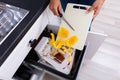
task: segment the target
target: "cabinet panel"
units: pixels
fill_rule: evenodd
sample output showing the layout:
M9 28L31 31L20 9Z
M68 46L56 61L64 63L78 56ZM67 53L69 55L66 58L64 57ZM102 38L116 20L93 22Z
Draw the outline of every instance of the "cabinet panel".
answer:
M46 25L48 24L47 17L45 14L46 14L45 11L47 10L45 10L36 21L30 29L23 38L18 44L6 60L3 64L0 69L0 79L2 79L9 80L14 74L18 68L21 64L22 62L25 58L31 49L29 42L30 40L37 39L42 32Z

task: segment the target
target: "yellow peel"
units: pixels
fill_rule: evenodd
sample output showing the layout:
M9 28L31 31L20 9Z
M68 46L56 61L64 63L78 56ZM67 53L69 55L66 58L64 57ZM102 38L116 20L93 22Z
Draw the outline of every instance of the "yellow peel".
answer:
M63 38L67 38L69 36L70 32L69 30L64 27L60 27L59 31L58 32L58 36Z
M68 46L71 47L75 45L78 41L78 37L77 36L73 36L69 38L66 43L67 43Z
M51 35L50 45L51 44L52 46L55 41L55 37L54 33L49 34Z

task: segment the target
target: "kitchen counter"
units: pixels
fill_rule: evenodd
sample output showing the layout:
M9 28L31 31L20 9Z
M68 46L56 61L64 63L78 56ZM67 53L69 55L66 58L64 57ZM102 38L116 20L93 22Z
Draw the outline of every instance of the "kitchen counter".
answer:
M33 24L45 9L47 6L49 2L49 0L35 0L37 1L31 0L0 0L0 2L2 2L15 6L28 10L29 10L29 13L20 23L11 33L0 46L0 54L2 54L0 57L0 65L2 65L2 64L10 54L16 46L24 36L31 27Z

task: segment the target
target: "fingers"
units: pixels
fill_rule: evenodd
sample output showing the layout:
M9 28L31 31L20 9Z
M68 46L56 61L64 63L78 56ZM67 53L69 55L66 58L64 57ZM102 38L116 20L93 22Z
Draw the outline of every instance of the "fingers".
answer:
M50 5L49 7L53 13L54 15L58 15L57 9L58 8L53 6L53 5Z
M93 10L94 10L94 14L93 18L94 18L98 15L103 4L105 0L95 0L95 1L91 7L87 10L88 13L92 11Z
M92 11L93 9L94 11L94 13L93 18L94 18L99 14L101 7L101 5L93 4L87 11L88 13Z
M62 13L62 9L61 4L59 0L51 0L49 7L52 11L54 14L54 15L59 16L58 10L61 14Z
M95 7L91 6L87 11L88 13L95 9Z
M94 13L93 18L95 18L99 13L101 8L99 7L95 7L94 6L90 7L87 11L88 13L94 10Z
M61 14L63 13L61 4L58 9Z
M58 10L62 15L62 7L60 6L57 7L54 7L50 8L54 14L54 15L59 16Z
M94 14L93 18L94 18L99 14L100 10L100 8L99 8L95 10L94 9Z
M50 7L50 8L54 14L54 15L59 16L58 10L62 15L62 7L60 6L57 7Z
M58 12L58 8L53 8L53 11L54 15L59 16Z

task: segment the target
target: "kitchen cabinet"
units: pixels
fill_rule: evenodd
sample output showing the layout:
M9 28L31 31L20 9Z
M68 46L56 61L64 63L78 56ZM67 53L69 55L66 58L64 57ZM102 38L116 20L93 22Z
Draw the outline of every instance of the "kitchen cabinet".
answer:
M82 62L82 61L84 54L85 49L86 45L83 50L84 51L77 51L77 54L76 52L77 57L75 59L75 63L76 61L75 66L73 69L74 70L72 74L68 75L69 74L65 74L52 68L51 67L41 63L40 62L39 64L37 59L36 63L33 57L36 57L35 59L36 59L38 58L34 55L36 55L36 53L32 48L32 52L31 50L26 58L29 60L27 62L26 59L23 61L22 66L21 66L19 67L24 67L23 66L31 69L26 70L24 71L27 72L25 71L30 71L30 73L31 75L31 72L34 72L30 70L32 70L36 69L35 72L35 73L32 73L32 77L36 76L34 75L41 76L42 77L44 74L44 72L47 73L51 74L60 78L65 79L72 80L76 78L78 70L79 69ZM56 33L57 33L59 26L56 26L50 22L49 21L53 21L54 22L59 20L56 20L60 18L54 16L53 15L52 13L48 15L47 13L45 16L47 15L47 18L49 18L48 21L49 24L51 24L51 25L47 25L47 30L48 29L51 29L48 31L52 31L51 30ZM21 70L20 68L19 68L17 72L19 73ZM47 7L46 12L49 13L48 9L49 10ZM49 33L45 32L44 31L45 35L46 35ZM30 61L32 58L33 62L31 61L30 63L29 59ZM40 34L38 35L37 33L37 36L40 36ZM33 69L29 68L32 67L33 68L35 69ZM36 75L36 70L37 70L37 74ZM46 25L42 26L45 27ZM21 73L25 74L24 72ZM25 77L23 79L26 77L24 76L21 77ZM51 19L52 16L54 17L52 18ZM34 37L36 35L35 33ZM18 75L19 77L21 76L19 75ZM16 77L15 75L14 78ZM33 25L32 27L34 27ZM39 31L38 29L37 31ZM28 67L29 65L30 67ZM42 76L41 75L42 72ZM26 65L28 66L25 66ZM29 76L29 73L28 74Z
M53 17L53 19L50 17L54 15L51 12L49 15L48 8L44 11L44 12L43 11L41 15L39 15L39 16L35 22L33 23L35 24L30 24L31 26L29 30L27 31L23 37L18 43L15 48L14 48L9 56L0 67L0 79L7 80L9 80L13 78L14 79L13 75L14 75L16 71L20 68L21 64L24 63L24 60L28 54L29 54L32 48L30 42L31 41L32 41L36 39L37 40L40 35L43 31L47 25L48 24L53 23L55 23L60 20L57 20L59 18L57 17L54 18L58 18L56 20L56 22ZM42 65L38 64L39 70L38 74L42 76L45 74L44 72L50 73L51 74L56 75L59 77L60 77L59 75L61 75L62 74L57 75L58 74L54 74L58 72L56 71L53 72L55 73L51 73L52 72L50 71L54 69L52 69L46 66L46 68L48 68L48 70L42 69L40 66ZM84 55L83 54L81 59L80 57L80 61L81 61L78 66L77 69L81 67L79 66L82 61L82 59ZM76 73L75 77L77 75ZM65 74L64 77L66 77ZM83 52L84 54L84 51Z
M86 41L86 44L87 46L83 60L83 63L86 64L91 60L92 60L92 59L102 44L106 38L108 36L104 33L96 32L91 31L89 32L88 33ZM80 80L81 78L80 74L81 76L81 69L80 67L76 80ZM82 64L81 67L83 67Z
M36 60L38 58L39 60L39 57L35 54L37 53L32 49L32 51L30 51L31 49L29 42L31 39L31 41L35 39L38 39L39 35L41 35L41 34L43 31L48 23L50 24L50 20L51 21L55 22L55 18L60 19L56 17L52 18L50 17L54 15L52 14L46 14L49 13L48 9L49 11L48 7L45 11L46 12L43 12L42 16L38 18L39 19L35 22L30 30L26 35L27 39L26 37L23 41L21 40L23 43L19 43L22 44L26 44L25 48L22 50L24 50L23 53L25 54L30 53L28 54L33 54L28 57L27 55L27 58L32 59L34 56L36 59L34 60L37 62L31 62L27 63L29 62L26 63L26 58L25 61L21 62L23 66L29 68L25 70L25 73L23 72L24 75L26 73L27 75L26 71L30 71L31 72L27 74L30 76L30 77L27 78L30 78L31 77L31 80L42 80L44 76L46 76L45 74L47 73L57 77L62 80L66 79L70 80L74 80L76 76L77 78L77 80L79 80L78 75L79 77L81 67L83 60L83 59L86 60L86 56L89 57L87 56L91 57L94 55L90 53L97 52L95 51L98 49L93 49L95 46L94 44L91 39L92 38L97 41L98 40L100 39L101 40L99 45L98 43L98 48L99 46L102 42L104 40L105 36L101 34L93 33L95 32L90 32L88 33L87 44L86 43L87 47L87 48L85 52L84 51L80 54L83 54L79 61L80 61L78 66L77 68L77 72L75 72L74 78L72 78L67 75L65 75L61 73L60 72L53 69L48 66L45 65L41 63L38 63L38 60ZM57 33L57 29L60 27L54 25L56 23L52 23L54 24L52 25L47 26L50 29ZM93 48L91 48L91 42L93 46L94 45ZM22 76L23 79L27 77L25 76ZM18 71L22 69L20 69L19 68L17 72L20 72ZM45 24L43 21L45 18ZM85 58L84 59L84 54L85 54ZM34 33L32 32L37 31ZM24 43L24 41L25 41L27 42ZM37 56L37 57L35 57L35 55ZM46 20L47 18L47 22ZM102 37L103 39L101 39ZM92 50L92 52L90 51ZM40 27L41 26L43 27ZM32 33L34 34L31 34ZM32 37L29 37L30 36ZM21 46L22 48L22 45ZM19 48L18 49L19 51ZM27 50L29 51L26 51ZM34 70L31 70L32 69ZM31 73L32 72L34 73Z
M86 41L86 42L88 49L87 47L86 52L85 59L87 60L91 60L92 58L95 54L99 48L102 44L105 39L106 39L107 35L105 33L95 32L90 31L88 34Z
M107 36L107 35L95 32L89 32L88 35L86 42L87 47L83 57L81 61L82 61L79 67L78 72L76 78L77 76L76 80L79 80L80 79L80 75L79 77L81 69L83 61L85 64L86 61L91 60L91 59L95 54L104 40ZM41 77L44 76L46 76L46 74L44 74L47 73L53 75L55 79L55 77L56 77L60 79L61 80L65 80L63 79L67 80L65 75L64 77L61 73L59 76L59 72L55 71L57 72L55 74L53 69L51 69L52 71L49 70L49 66L48 68L47 66L48 69L45 68L47 67L45 66L40 63L41 64L37 63L37 64L33 62L33 65L31 65L35 67L36 66L38 71L42 72L41 73L43 72L46 72L41 75L43 76L40 75L42 74L39 75L38 76L42 76ZM49 27L54 29L55 26L51 26L50 24L51 27ZM36 80L39 80L38 77L36 77ZM72 79L67 79L70 80ZM61 74L61 78L60 76ZM72 80L74 80L73 78Z
M48 23L47 15L46 14L46 9L38 18L29 30L25 35L14 49L9 56L5 61L0 68L0 79L9 80L10 80L21 64L25 58L28 54L31 49L29 41L31 40L31 41L38 38L39 36L42 32L45 27Z

